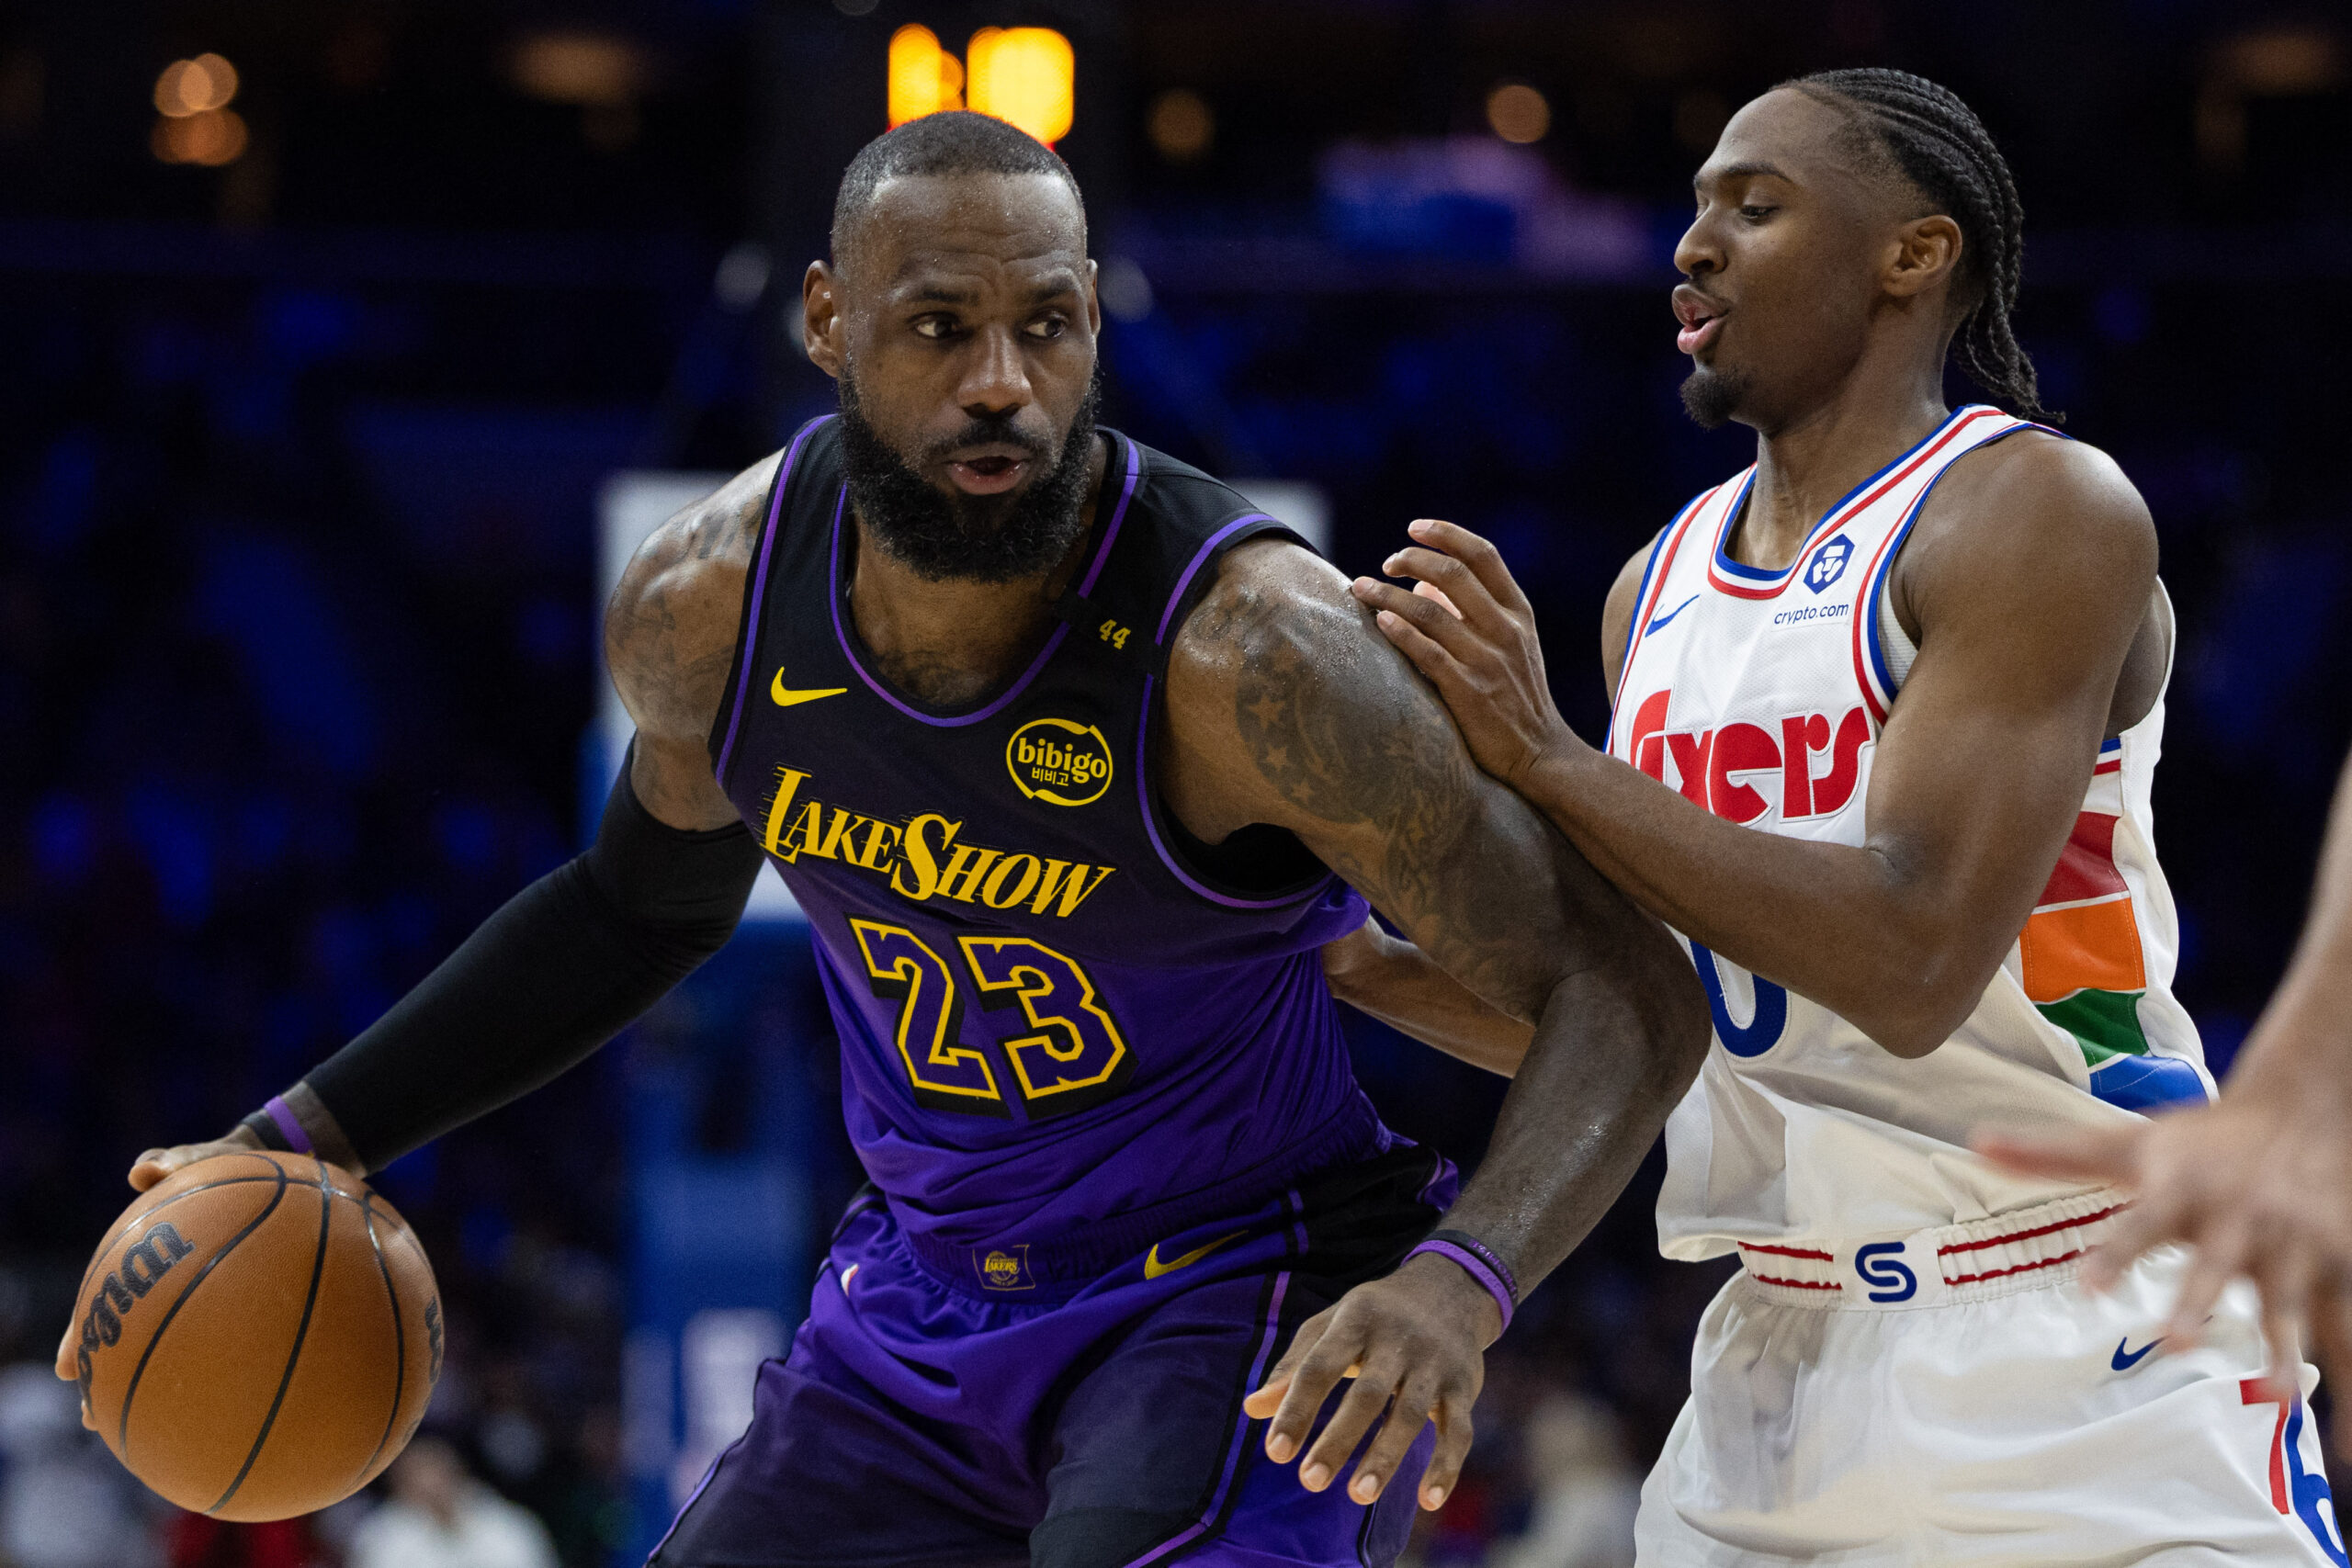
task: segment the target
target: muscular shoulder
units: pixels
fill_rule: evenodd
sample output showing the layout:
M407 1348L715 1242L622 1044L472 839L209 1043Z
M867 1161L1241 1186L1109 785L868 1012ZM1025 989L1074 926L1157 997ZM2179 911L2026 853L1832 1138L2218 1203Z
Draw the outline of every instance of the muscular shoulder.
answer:
M1182 626L1170 649L1166 711L1180 765L1165 782L1172 803L1194 832L1213 840L1251 821L1312 818L1327 822L1364 821L1382 813L1381 781L1398 776L1396 749L1419 746L1432 718L1430 695L1375 630L1338 570L1292 543L1267 539L1238 547L1220 560L1217 580Z
M2142 498L2110 457L2087 444L2029 430L1962 457L1938 486L1902 556L1906 603L1930 615L1936 599L1965 599L1980 588L2036 588L2045 593L2084 593L2130 608L2135 619L2153 585L2158 558L2154 525Z
M1286 539L1253 539L1227 552L1217 563L1216 580L1178 631L1170 650L1170 688L1228 685L1252 664L1295 660L1315 650L1331 651L1334 645L1353 645L1369 622L1335 568Z
M658 527L631 558L606 610L605 634L607 660L616 686L640 732L666 740L698 743L707 736L718 709L738 632L746 578L780 455L772 455Z

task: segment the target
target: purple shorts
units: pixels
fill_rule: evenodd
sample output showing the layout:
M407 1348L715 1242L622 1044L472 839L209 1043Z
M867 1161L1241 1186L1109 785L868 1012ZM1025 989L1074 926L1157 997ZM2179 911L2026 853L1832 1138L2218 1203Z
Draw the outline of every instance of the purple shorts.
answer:
M969 1279L919 1260L880 1197L864 1193L844 1215L788 1356L761 1368L751 1428L716 1464L651 1559L654 1568L813 1568L827 1564L1091 1568L1303 1564L1386 1568L1404 1547L1433 1434L1424 1429L1398 1480L1370 1507L1349 1501L1340 1483L1313 1495L1262 1455L1263 1425L1239 1409L1299 1325L1356 1284L1392 1269L1454 1197L1455 1171L1433 1152L1408 1145L1315 1175L1253 1211L1189 1227L1091 1279L1060 1287L1028 1276L1023 1258L981 1251Z

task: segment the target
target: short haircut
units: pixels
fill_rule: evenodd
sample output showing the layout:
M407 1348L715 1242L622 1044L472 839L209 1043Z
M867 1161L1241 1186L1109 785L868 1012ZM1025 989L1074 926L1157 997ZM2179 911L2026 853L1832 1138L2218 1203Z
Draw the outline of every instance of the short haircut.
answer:
M1083 238L1085 220L1084 199L1068 165L1050 147L1004 120L976 112L958 110L933 114L903 123L864 146L850 163L839 185L829 241L836 267L844 266L854 231L883 183L892 178L976 174L1051 175L1065 181L1078 204Z

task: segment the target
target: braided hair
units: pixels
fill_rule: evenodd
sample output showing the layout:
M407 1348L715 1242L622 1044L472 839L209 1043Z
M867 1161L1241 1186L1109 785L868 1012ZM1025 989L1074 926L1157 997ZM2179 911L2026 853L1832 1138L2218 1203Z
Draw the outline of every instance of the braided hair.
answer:
M1978 116L1951 90L1909 73L1885 68L1854 68L1816 73L1784 84L1843 112L1871 154L1888 159L1938 209L1955 220L1962 233L1962 276L1975 292L1956 333L1955 348L1961 368L1978 385L2027 418L2055 423L2064 417L2041 406L2034 366L2014 335L2011 321L2022 274L2022 209L2009 168Z

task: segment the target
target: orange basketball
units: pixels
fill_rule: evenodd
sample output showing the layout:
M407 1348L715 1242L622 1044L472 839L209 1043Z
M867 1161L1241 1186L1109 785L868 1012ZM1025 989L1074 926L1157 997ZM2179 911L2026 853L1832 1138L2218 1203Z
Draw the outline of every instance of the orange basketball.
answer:
M129 1470L171 1503L227 1520L287 1518L333 1504L362 1487L401 1450L422 1416L440 1368L444 1329L434 1276L422 1247L400 1214L359 1179L307 1156L261 1151L214 1157L182 1169L140 1196L113 1226L91 1262L77 1301L79 1382L98 1431Z

